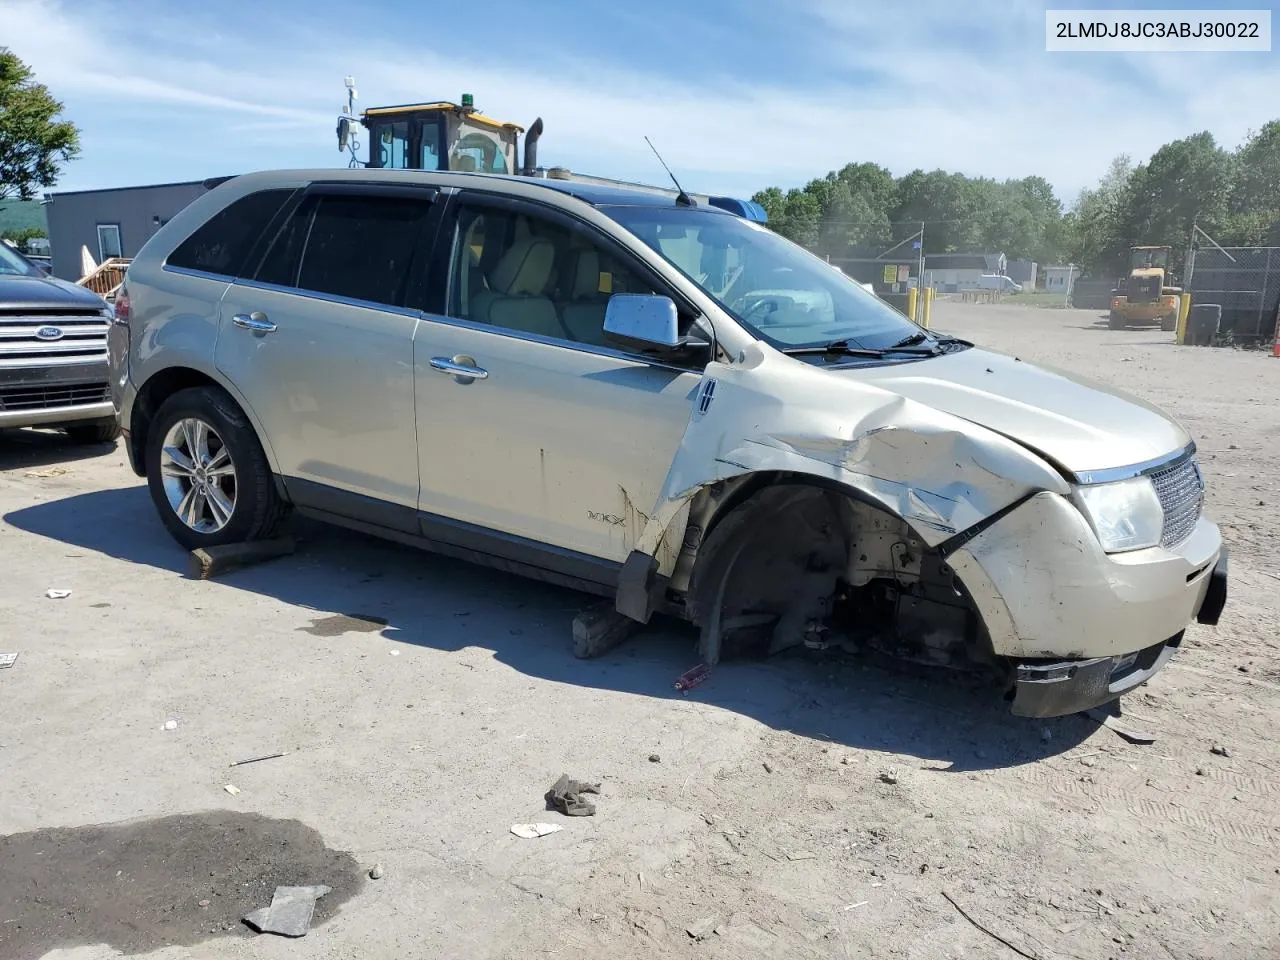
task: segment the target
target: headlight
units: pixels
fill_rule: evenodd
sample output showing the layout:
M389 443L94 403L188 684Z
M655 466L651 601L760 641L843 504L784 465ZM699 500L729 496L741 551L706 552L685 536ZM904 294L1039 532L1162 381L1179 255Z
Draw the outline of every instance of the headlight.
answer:
M1077 487L1078 501L1095 532L1105 552L1114 553L1156 546L1161 540L1164 519L1162 507L1152 482L1145 476L1111 483Z

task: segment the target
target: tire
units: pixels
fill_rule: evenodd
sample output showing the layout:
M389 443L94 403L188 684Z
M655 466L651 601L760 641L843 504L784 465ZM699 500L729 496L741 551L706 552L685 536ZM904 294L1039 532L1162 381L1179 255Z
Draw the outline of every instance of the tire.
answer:
M1125 329L1126 324L1123 318L1117 312L1113 311L1108 314L1108 328L1114 330Z
M275 534L289 509L277 492L270 467L254 431L245 414L225 392L215 387L196 387L176 392L161 405L152 422L144 446L148 487L161 520L174 539L188 550L271 538ZM186 503L192 524L180 517L177 509ZM204 454L203 458L189 456L193 447Z
M111 443L118 439L121 433L120 425L114 417L69 424L62 428L72 442L85 445Z
M1178 314L1175 312L1162 317L1160 325L1162 331L1167 332L1174 332L1177 328Z

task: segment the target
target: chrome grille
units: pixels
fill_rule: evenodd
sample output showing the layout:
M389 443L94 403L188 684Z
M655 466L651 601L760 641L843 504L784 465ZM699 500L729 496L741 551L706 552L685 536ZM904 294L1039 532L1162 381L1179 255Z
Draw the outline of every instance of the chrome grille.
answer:
M32 385L13 387L0 387L0 411L38 410L68 407L106 402L110 399L109 388L105 382L64 384Z
M80 363L106 357L109 318L97 310L82 310L61 308L56 310L29 309L13 310L0 310L0 367L27 366L37 364L41 366ZM56 331L56 335L41 336L40 331Z
M1203 481L1195 458L1188 458L1180 463L1158 470L1150 475L1163 510L1163 523L1161 546L1174 547L1185 541L1191 534L1200 517L1203 504L1204 492Z

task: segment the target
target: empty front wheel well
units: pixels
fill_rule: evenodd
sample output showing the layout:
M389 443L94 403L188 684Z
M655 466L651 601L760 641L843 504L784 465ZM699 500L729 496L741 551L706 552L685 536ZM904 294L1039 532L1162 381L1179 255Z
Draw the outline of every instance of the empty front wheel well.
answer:
M775 650L801 643L822 645L839 635L841 644L866 647L928 663L980 669L993 661L989 639L972 598L938 551L922 541L904 520L845 486L817 478L784 475L743 478L741 487L705 491L711 501L693 505L683 556L686 580L685 615L700 628L703 657L714 663L724 643Z
M139 476L145 475L145 455L146 439L152 422L157 411L170 396L184 389L203 386L222 387L209 376L191 368L173 367L157 372L142 385L134 402L130 422L130 434L128 439L133 455L131 459Z

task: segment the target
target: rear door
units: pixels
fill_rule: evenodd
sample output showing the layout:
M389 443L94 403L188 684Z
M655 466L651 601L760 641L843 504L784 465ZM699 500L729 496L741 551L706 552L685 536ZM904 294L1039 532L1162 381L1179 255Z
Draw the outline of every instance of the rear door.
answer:
M413 528L419 487L414 400L413 341L420 314L403 306L415 259L424 256L436 193L434 189L345 183L310 187L289 215L250 279L237 280L222 299L216 364L241 392L269 438L292 499L300 504L403 529Z

